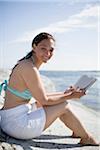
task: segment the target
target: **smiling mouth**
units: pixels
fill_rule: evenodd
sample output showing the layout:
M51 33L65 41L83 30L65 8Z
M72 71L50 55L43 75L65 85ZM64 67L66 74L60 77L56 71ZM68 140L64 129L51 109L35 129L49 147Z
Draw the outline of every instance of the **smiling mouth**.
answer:
M49 57L45 57L44 55L43 60L43 62L46 63L49 59Z
M46 56L42 57L45 59L49 59L50 58Z

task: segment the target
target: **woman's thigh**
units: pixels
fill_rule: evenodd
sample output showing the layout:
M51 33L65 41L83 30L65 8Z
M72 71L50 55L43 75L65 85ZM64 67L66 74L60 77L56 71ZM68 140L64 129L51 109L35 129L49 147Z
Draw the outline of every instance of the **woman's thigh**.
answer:
M50 126L54 121L64 113L65 113L66 107L68 107L68 103L66 102L65 102L51 106L45 106L44 108L46 115L46 121L44 130Z

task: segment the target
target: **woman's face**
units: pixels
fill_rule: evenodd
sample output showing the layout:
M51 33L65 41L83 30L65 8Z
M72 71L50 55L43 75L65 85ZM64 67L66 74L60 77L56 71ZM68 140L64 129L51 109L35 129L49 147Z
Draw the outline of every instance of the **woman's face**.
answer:
M42 40L36 47L34 44L34 51L36 56L38 60L45 63L52 57L54 49L55 43L52 39L46 39Z

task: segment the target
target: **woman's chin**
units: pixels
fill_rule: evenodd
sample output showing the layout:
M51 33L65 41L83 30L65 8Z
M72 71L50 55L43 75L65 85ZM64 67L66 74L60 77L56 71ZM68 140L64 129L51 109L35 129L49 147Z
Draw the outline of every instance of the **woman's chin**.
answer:
M43 60L43 63L47 63L48 60Z
M44 59L43 62L46 63L48 63L46 62L50 59Z

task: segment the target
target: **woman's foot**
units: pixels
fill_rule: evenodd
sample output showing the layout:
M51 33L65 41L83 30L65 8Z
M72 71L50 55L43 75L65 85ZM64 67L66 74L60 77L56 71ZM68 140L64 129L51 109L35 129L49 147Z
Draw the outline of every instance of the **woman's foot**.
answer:
M81 138L80 142L79 143L79 144L84 145L98 146L100 146L100 143L98 143L94 140L92 136L87 136L89 137L82 138L79 136L78 136L73 132L71 136L73 138Z
M93 139L94 138L90 136L86 138L81 138L79 145L80 144L84 146L86 145L89 146L87 145L96 146L100 146L100 143L98 143Z

